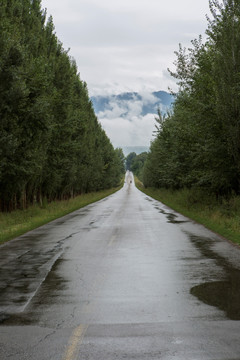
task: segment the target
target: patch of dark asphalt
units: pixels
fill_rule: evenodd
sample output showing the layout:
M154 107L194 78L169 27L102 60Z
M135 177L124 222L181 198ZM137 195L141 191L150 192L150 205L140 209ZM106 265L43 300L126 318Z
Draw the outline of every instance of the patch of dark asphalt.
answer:
M189 222L189 220L178 220L179 216L180 215L171 212L167 212L163 210L163 209L158 206L155 206L156 209L159 210L159 213L166 215L167 219L168 219L168 223L175 224L180 224Z
M21 312L12 313L4 312L0 313L0 325L27 325L34 324L38 322L38 311L35 309L42 309L43 307L58 303L58 298L62 303L63 299L63 296L59 296L66 290L68 286L68 281L57 274L57 270L61 263L66 260L59 258L54 264L51 270L48 274L41 286L37 292L31 300L28 306ZM21 300L24 305L28 298L21 299L19 297L14 300L21 305ZM25 289L23 283L22 289L19 289L22 293L27 292L27 288Z

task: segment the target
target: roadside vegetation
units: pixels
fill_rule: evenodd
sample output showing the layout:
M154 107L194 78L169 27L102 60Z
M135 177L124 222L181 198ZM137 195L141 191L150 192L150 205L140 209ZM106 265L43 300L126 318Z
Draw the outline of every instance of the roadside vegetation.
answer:
M75 61L63 47L55 32L52 18L47 19L45 10L41 9L41 0L0 1L0 211L6 212L21 209L26 209L33 204L37 203L41 206L45 198L48 202L58 200L69 199L80 194L107 189L116 186L119 182L124 171L124 156L121 149L114 149L108 137L98 121L88 94L87 84L81 80Z
M121 185L119 187L101 191L97 192L93 192L86 194L81 195L71 199L60 201L55 201L48 203L46 199L43 202L41 207L39 204L32 205L24 210L18 210L8 213L0 212L0 244L23 234L27 232L51 221L55 219L63 216L87 205L94 202L98 201L115 192L120 189Z
M145 188L143 184L136 177L135 183L139 190L159 201L160 201L174 210L205 226L209 229L215 232L240 246L240 196L235 196L228 199L222 199L222 201L217 200L216 197L208 195L204 191L192 189L170 190L170 189Z
M176 53L175 70L169 72L178 82L179 89L175 95L175 101L167 115L162 115L159 108L156 120L156 126L155 137L151 144L150 150L144 163L140 179L144 186L136 182L142 191L164 203L179 212L195 220L232 241L240 244L240 91L240 1L228 0L209 0L210 14L208 21L208 27L206 31L206 41L203 42L201 35L198 40L192 40L192 48L186 49L181 46Z
M196 191L201 190L213 198L222 199L240 195L240 60L240 1L229 0L223 1L209 1L211 15L209 19L205 43L202 38L192 41L191 49L185 49L180 45L175 63L176 69L169 72L178 82L179 89L176 95L172 110L164 117L158 110L155 138L151 145L149 154L144 166L143 177L143 182L146 187L164 188L174 190L178 190L186 188Z
M147 152L143 152L138 155L134 152L132 152L128 154L125 161L125 166L127 170L132 171L137 178L142 181L143 179L143 171L145 162L148 156L148 154Z

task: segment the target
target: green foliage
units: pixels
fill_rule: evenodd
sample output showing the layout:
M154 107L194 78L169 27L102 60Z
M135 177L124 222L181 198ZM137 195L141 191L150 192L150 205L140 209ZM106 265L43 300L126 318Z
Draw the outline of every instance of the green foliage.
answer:
M80 79L75 62L63 48L54 31L54 27L51 16L46 22L46 12L42 10L40 0L0 1L0 184L0 210L12 210L18 208L25 208L29 205L37 202L41 204L44 198L49 200L68 198L85 192L108 188L118 183L122 175L122 163L96 117L89 97L86 84Z
M126 165L126 170L130 170L131 172L132 168L131 170L132 163L135 157L137 156L135 152L132 152L128 154L126 158L126 160L125 167Z
M172 113L163 120L158 113L156 137L152 143L149 155L145 164L143 177L145 186L151 186L178 189L186 187L195 189L200 188L217 196L226 196L234 192L240 194L240 77L240 1L226 0L228 1L210 1L210 9L212 16L207 29L207 40L203 45L201 37L197 40L192 41L192 48L187 50L180 45L178 53L177 51L176 72L170 72L178 81L179 87Z
M138 156L135 152L130 152L126 158L126 164L125 162L126 169L131 171L141 180L142 180L144 164L147 158L147 152L140 153Z
M141 153L135 157L133 159L131 165L131 171L141 180L142 180L143 174L143 168L148 155L148 153L146 152L142 152L144 153Z

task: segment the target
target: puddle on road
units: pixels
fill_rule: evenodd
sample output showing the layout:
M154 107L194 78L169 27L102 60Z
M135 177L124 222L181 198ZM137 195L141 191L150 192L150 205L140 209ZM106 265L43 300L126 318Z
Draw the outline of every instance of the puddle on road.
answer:
M213 260L217 266L223 270L224 278L222 276L220 281L206 282L193 287L189 292L201 301L211 306L213 306L225 312L227 317L232 320L240 320L240 270L235 268L223 257L222 257L211 249L212 244L218 240L205 237L200 237L186 232L194 246L199 250L203 258ZM177 214L165 211L156 203L155 209L166 216L170 224L181 224L189 222L189 220L177 220L181 218ZM213 268L213 278L216 274L214 271L217 267ZM152 201L151 199L147 198L145 200Z
M199 250L205 258L212 259L215 261L216 265L220 267L224 270L225 276L224 281L217 281L207 282L193 287L190 291L190 293L206 304L216 307L225 312L227 317L232 320L240 320L240 270L233 267L226 259L222 257L211 249L212 242L213 240L209 238L199 237L188 233L190 239L193 243Z
M189 221L187 220L177 220L178 216L176 214L170 213L165 213L167 216L168 222L172 224L177 224L186 223Z
M175 224L180 224L189 222L189 220L178 220L179 216L180 215L174 214L176 213L167 212L162 209L158 206L155 206L156 209L159 210L159 213L166 215L167 219L168 219L168 223Z
M191 289L191 294L195 296L201 301L207 304L218 308L224 311L229 319L234 320L240 320L240 274L237 274L237 277L233 276L229 281L219 281L206 283L196 286Z

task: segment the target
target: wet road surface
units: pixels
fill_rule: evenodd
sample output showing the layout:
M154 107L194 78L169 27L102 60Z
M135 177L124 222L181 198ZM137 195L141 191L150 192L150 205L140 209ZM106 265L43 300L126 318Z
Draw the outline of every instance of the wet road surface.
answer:
M132 359L149 360L154 359L201 360L240 360L240 252L239 248L142 193L136 189L129 173L122 189L109 197L28 233L0 247L0 359L21 360L25 359L44 360L113 360Z

